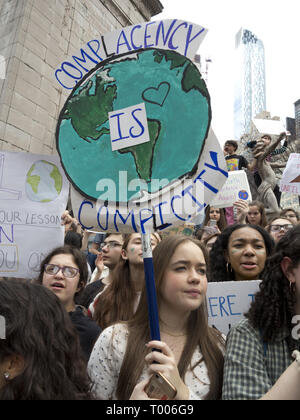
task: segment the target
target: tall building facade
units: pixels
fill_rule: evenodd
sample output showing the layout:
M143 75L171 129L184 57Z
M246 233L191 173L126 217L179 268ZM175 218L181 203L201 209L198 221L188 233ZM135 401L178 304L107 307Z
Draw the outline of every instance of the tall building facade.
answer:
M59 65L70 57L77 55L81 48L91 41L91 47L97 52L97 41L104 34L126 26L137 25L142 22L149 21L154 16L162 12L163 8L160 0L0 0L0 150L13 151L23 151L41 154L55 154L55 133L58 115L70 92L60 86L55 78L55 71ZM78 61L84 67L84 57L79 56ZM68 72L75 71L74 67L68 66Z
M295 118L296 134L296 138L299 139L300 139L300 98L299 100L295 102Z
M265 69L265 52L263 42L254 35L251 31L241 28L236 37L236 48L235 75L235 88L234 111L234 130L235 138L238 139L244 134L250 132L251 120L258 114L266 109L266 92Z

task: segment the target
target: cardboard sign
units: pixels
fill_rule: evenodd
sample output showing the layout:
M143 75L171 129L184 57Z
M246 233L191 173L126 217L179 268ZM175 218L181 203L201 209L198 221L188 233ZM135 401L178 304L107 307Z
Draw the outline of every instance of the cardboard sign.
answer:
M300 195L300 154L292 153L290 156L282 176L280 183L280 191L291 194L295 194Z
M222 188L213 200L210 206L221 208L232 207L233 203L240 199L248 202L252 202L252 197L250 188L247 176L244 170L239 171L232 171L228 172L228 178Z
M209 204L227 179L227 167L222 150L211 128L211 107L209 93L197 66L188 57L190 49L201 43L205 30L200 26L174 20L148 23L125 29L116 33L105 35L106 50L114 53L98 64L79 81L67 100L60 114L57 129L57 148L65 172L72 185L72 206L75 215L84 228L106 232L136 232L147 233L157 230L163 231L169 228L188 223ZM148 34L138 42L137 34ZM132 40L140 49L131 49ZM163 37L165 46L159 49Z
M143 103L121 110L114 111L109 113L110 134L112 146L112 151L114 151L130 147L149 142L150 140L148 129L147 115L144 102Z
M168 20L154 21L141 23L137 25L119 29L110 33L105 34L97 39L93 39L88 42L75 54L70 58L66 59L55 71L55 77L60 86L68 90L72 90L81 79L98 64L112 57L149 48L163 49L175 51L182 55L193 59L201 43L207 34L208 30L196 24L176 19L166 19Z
M255 295L259 290L260 279L255 281L243 281L223 282L209 283L206 297L207 301L208 319L209 325L213 326L226 335L227 335L231 327L244 318L244 314L248 311Z
M275 120L257 119L253 119L253 123L256 128L260 134L278 135L286 131L286 130L282 122L282 121Z
M42 259L54 248L64 244L64 229L61 225L61 216L66 207L68 197L69 185L61 167L58 158L54 156L36 155L28 153L22 153L0 152L0 276L11 277L35 278L39 270Z

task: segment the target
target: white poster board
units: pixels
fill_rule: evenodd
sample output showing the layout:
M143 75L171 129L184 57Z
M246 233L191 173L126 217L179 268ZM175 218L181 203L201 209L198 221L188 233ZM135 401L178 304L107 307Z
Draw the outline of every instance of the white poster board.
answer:
M290 156L282 176L280 183L280 191L291 194L295 194L300 195L300 154L292 153Z
M7 277L33 278L37 275L41 261L52 249L63 244L64 240L64 229L61 225L61 216L66 207L68 196L69 184L60 165L59 160L56 156L37 155L28 153L22 153L0 152L0 276Z
M254 281L243 281L223 282L209 283L207 293L207 301L208 319L209 325L213 326L226 335L227 335L231 327L244 318L244 314L249 310L251 302L253 301L254 296L259 289L260 280Z
M256 119L253 119L253 123L259 133L264 134L274 135L278 135L281 133L286 131L286 130L281 120L276 120Z
M219 208L231 207L239 198L248 202L252 201L252 197L250 188L247 176L245 171L241 170L242 171L234 171L228 172L228 178L222 188L215 197L211 203L211 206Z

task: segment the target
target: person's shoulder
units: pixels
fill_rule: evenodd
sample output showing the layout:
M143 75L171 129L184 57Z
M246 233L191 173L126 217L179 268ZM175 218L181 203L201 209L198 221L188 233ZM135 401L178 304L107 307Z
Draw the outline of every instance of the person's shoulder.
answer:
M99 333L101 329L94 320L93 320L85 313L87 309L77 304L75 312L70 313L71 319L74 324L80 325L91 330L95 330Z
M253 337L251 338L258 337L259 337L259 331L251 325L251 324L248 319L244 318L245 319L240 320L236 325L232 326L227 336L227 337L235 335Z

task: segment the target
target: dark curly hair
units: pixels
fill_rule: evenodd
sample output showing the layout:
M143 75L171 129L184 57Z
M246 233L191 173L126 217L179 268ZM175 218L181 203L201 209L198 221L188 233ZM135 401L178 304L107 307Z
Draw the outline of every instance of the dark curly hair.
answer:
M34 283L43 285L43 279L45 267L45 264L49 264L49 263L54 256L61 255L71 255L79 269L80 280L79 281L79 286L81 286L80 290L75 294L74 299L76 302L80 298L83 291L87 283L88 277L88 270L87 261L85 256L80 250L73 246L69 245L63 245L65 246L58 247L52 250L44 259L41 263L40 267L40 271L38 276Z
M226 266L225 252L228 248L228 245L231 234L236 230L246 228L251 228L259 232L263 238L266 248L267 257L269 256L273 250L274 244L273 240L265 229L257 225L241 224L236 224L228 227L219 235L212 248L210 252L209 266L209 270L208 277L210 282L217 282L234 281L235 277L234 272L228 273Z
M284 257L288 257L291 261L291 270L300 265L300 226L296 226L285 234L276 245L273 253L267 260L259 291L255 296L255 298L246 316L254 327L260 330L261 335L264 342L272 342L275 338L278 332L286 328L291 331L292 326L291 321L294 314L295 296L295 291L291 288L288 280L282 270L281 263Z
M9 279L0 281L0 315L5 319L6 335L5 339L0 340L0 362L12 355L17 355L24 359L24 370L19 375L6 381L5 385L0 390L0 400L89 400L93 399L90 389L90 383L86 371L86 364L82 361L79 341L68 314L54 293L43 287L24 280Z

